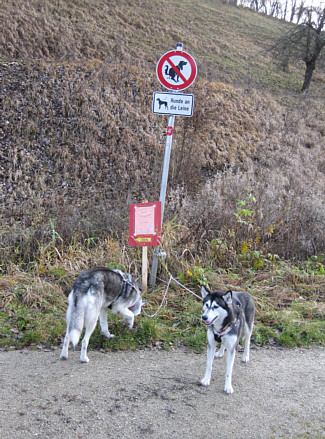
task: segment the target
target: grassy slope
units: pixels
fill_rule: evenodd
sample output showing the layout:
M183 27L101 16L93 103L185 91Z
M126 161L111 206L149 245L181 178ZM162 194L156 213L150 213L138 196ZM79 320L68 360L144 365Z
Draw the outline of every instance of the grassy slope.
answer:
M117 1L60 1L18 0L14 2L6 2L0 13L7 24L2 33L2 55L10 59L14 58L59 60L98 59L109 62L124 61L140 66L148 71L154 71L158 57L166 51L176 47L177 41L182 41L185 49L194 56L198 63L200 77L234 84L265 87L278 92L282 89L299 90L303 70L293 69L288 73L279 72L263 49L269 38L281 32L285 25L279 21L256 14L251 11L232 7L217 1L204 0L199 2L184 0L178 0L172 3L166 0L158 0L134 2L125 0ZM323 80L316 80L316 84L312 86L311 93L325 92Z
M103 197L127 191L130 184L135 188L126 202L158 184L146 164L158 167L157 156L163 152L163 142L157 139L157 131L164 131L164 119L157 121L150 115L151 93L159 86L155 76L155 66L159 56L182 40L185 50L195 56L200 73L193 88L196 98L197 115L191 122L179 121L179 133L184 133L182 143L190 147L186 154L209 173L230 163L245 171L250 165L244 162L250 157L266 169L272 169L272 160L280 167L285 147L287 164L281 171L292 179L299 169L297 157L309 166L298 178L311 182L311 176L316 175L322 149L320 141L324 136L324 75L316 73L307 102L299 101L304 117L295 114L296 94L302 82L303 66L291 67L288 73L281 73L264 50L267 38L280 31L286 24L214 1L114 1L27 1L17 0L3 4L0 14L6 25L0 34L4 98L3 115L10 122L5 134L1 160L4 185L3 212L15 212L5 224L14 240L2 243L2 250L10 255L16 254L19 267L20 249L29 236L22 236L20 225L27 224L26 235L31 234L25 254L38 247L36 231L44 229L44 242L37 252L38 257L25 273L13 265L1 279L1 305L3 309L2 344L6 346L55 341L63 334L65 301L62 290L68 287L78 272L92 265L104 265L110 260L134 272L141 266L139 254L119 243L105 240L93 250L91 239L85 254L79 255L79 244L68 239L61 242L56 233L54 224L44 223L48 209L54 205L67 212L61 220L60 233L71 227L71 235L80 216L69 226L74 207L96 202L95 192L100 188ZM268 266L259 273L249 268L233 266L233 272L216 271L210 254L182 260L179 256L183 251L177 239L170 239L170 269L194 289L206 277L210 284L222 288L246 289L252 292L257 303L258 321L255 337L257 342L281 343L286 346L324 342L324 289L323 260L300 267L281 265ZM131 337L116 320L115 331L121 336L115 347L127 347L149 342L177 345L179 339L197 349L204 345L204 335L199 322L200 305L175 288L157 321L142 319L136 332ZM183 177L195 188L201 176L201 168L193 178L193 169L177 152L172 166L174 176L179 174L179 169L189 168L191 172ZM112 182L110 168L100 166L108 145L112 145L115 170L119 169L118 181ZM149 294L150 310L158 304L164 289L162 285L154 295ZM146 177L133 177L140 161ZM200 257L214 268L199 268ZM125 163L132 152L134 164ZM270 96L289 106L285 109ZM321 184L318 175L314 191L317 197L317 184ZM185 233L187 247L191 236ZM96 346L103 345L96 336ZM36 217L35 206L41 206ZM185 275L198 271L198 276ZM145 109L139 115L138 106ZM92 227L85 220L84 227Z

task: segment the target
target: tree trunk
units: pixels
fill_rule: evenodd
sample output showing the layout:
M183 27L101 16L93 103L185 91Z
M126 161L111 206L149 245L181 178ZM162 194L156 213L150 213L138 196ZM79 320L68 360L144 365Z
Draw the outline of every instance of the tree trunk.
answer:
M291 9L290 21L291 23L293 22L296 11L296 0L292 0Z
M310 83L312 78L313 72L315 68L315 60L306 62L306 68L304 82L302 88L302 90L303 94L307 94L309 89Z

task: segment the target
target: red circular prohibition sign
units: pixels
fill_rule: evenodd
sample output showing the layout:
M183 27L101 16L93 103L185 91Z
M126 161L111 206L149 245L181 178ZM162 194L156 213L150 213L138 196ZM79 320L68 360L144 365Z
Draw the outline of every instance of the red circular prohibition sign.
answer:
M196 77L197 73L197 67L196 63L194 59L191 55L186 52L182 51L173 50L166 53L161 57L157 64L156 70L158 79L165 88L172 90L181 90L185 89L191 85L194 81ZM178 65L175 65L171 58L176 56L183 59L184 59L187 64L188 61L190 68L190 75L187 77L184 76L182 72L178 67ZM166 69L165 61L169 64L169 69L173 69L176 74L183 82L182 84L175 82L175 84L168 82L164 75L166 74L164 71L164 64Z

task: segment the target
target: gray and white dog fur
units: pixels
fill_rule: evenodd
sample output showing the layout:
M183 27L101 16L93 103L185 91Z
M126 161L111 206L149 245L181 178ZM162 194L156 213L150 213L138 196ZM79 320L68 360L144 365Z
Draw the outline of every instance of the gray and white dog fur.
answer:
M82 343L80 361L84 363L88 362L87 350L90 337L94 330L99 317L101 332L108 339L115 336L108 331L107 313L109 307L113 314L120 314L127 325L131 329L134 323L134 317L140 314L142 306L142 301L140 288L130 274L126 274L118 270L113 270L103 267L98 267L82 272L76 279L72 289L68 296L68 307L66 315L67 327L66 334L64 339L60 358L64 360L68 358L68 352L70 341L75 348L77 344L84 326L85 328L85 333Z
M227 366L224 390L227 394L233 393L232 380L233 367L235 358L236 347L242 334L244 333L245 343L242 359L243 362L248 362L250 353L250 343L253 327L255 311L255 306L252 298L247 292L231 292L233 291L222 292L218 291L210 292L202 285L201 292L203 300L203 312L202 319L208 329L207 334L208 345L207 350L207 363L204 377L201 381L202 386L207 386L210 384L213 360L215 358L221 358L227 349ZM222 342L219 350L215 353L218 342Z

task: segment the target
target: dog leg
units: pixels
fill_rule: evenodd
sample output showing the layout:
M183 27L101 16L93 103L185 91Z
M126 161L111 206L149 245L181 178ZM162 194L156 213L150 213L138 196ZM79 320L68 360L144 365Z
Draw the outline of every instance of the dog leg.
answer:
M235 346L231 346L233 347L231 349L227 349L228 354L227 357L227 367L224 391L228 394L232 394L234 390L233 391L232 382L232 376L233 368L235 357Z
M127 309L124 309L122 314L122 311L121 314L123 318L124 322L128 327L130 329L132 329L134 324L134 316L133 312Z
M87 315L86 313L85 326L85 334L82 342L80 360L83 363L87 363L89 362L89 358L87 356L87 350L89 342L90 337L94 330L96 326L98 318L99 311L94 308L93 309L89 309Z
M63 360L67 360L68 358L68 352L70 340L69 333L69 331L68 328L64 339L62 348L60 358Z
M224 354L225 350L225 346L222 342L219 349L217 352L216 352L214 357L217 358L222 358Z
M201 381L201 385L205 386L209 386L210 384L212 370L212 366L214 357L214 355L217 343L215 340L213 332L210 330L208 330L207 335L208 341L207 356L207 360L206 369L204 377Z
M134 321L134 315L132 311L131 311L127 308L120 306L116 307L112 307L112 311L114 315L115 314L119 313L122 317L124 322L128 327L130 329L134 328L133 327Z
M96 324L95 322L95 325L91 328L87 327L85 333L84 337L82 341L81 352L80 358L80 362L84 363L88 363L89 361L89 359L87 355L87 350L89 342L90 337L95 328Z
M245 341L244 352L242 358L242 362L247 362L249 361L250 351L250 341L252 332L247 323L245 323Z
M100 326L101 330L101 334L105 336L108 339L115 337L112 333L111 335L108 329L107 316L107 308L103 308L100 312L99 317Z
M69 330L73 305L73 289L68 298L69 303L68 308L66 314L66 319L67 327L65 336L62 347L60 358L63 360L67 360L68 358L68 352L70 341L70 335Z

